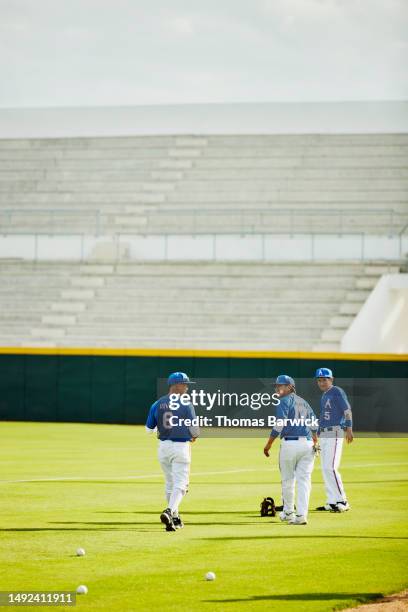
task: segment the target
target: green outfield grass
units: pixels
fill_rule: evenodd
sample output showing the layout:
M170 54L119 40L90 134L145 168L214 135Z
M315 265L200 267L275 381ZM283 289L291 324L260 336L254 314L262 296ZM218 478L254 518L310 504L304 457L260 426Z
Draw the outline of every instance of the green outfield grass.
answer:
M343 453L342 472L352 510L345 514L310 513L308 526L288 526L275 519L259 517L260 498L269 495L281 500L276 445L269 460L263 457L263 438L223 439L203 438L194 445L190 491L180 509L186 524L184 530L166 534L158 518L164 506L163 483L156 457L156 440L146 434L143 427L83 424L1 423L1 459L0 590L74 590L80 583L89 586L88 596L78 596L78 608L97 610L235 611L240 610L330 610L358 604L382 594L395 592L407 586L408 546L407 505L408 439L357 438ZM312 508L325 501L318 460L313 475ZM217 574L216 582L206 582L203 575L210 570ZM78 546L86 549L87 555L81 559L74 555Z

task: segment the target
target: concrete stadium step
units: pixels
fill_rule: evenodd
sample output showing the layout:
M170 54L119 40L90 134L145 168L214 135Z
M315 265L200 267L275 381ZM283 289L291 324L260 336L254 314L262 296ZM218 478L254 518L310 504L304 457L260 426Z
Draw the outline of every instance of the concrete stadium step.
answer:
M378 265L374 264L372 265L364 267L364 276L380 276L384 274L394 274L400 272L400 266L391 264L386 264Z
M163 339L169 339L181 337L210 339L211 337L229 339L238 337L242 340L259 338L265 340L265 334L270 334L272 328L261 327L249 330L241 327L227 327L219 325L205 331L192 327L174 327L170 330L165 326L161 327L157 326L154 331L157 336ZM107 327L94 325L92 329L94 337L103 337L106 339L112 337L116 339L133 337L141 339L150 335L152 330L140 327L129 333L129 329L127 326L122 328L117 326ZM276 333L274 337L293 339L296 338L314 340L313 328L305 330L304 326L300 327L291 326L283 330L279 337ZM67 331L57 328L50 327L33 329L31 334L40 337L46 337L55 338L64 336ZM80 337L81 331L89 334L89 326L78 323L75 326L75 335ZM315 333L320 332L321 327L315 327Z
M0 290L0 306L2 311L0 314L0 318L4 318L4 315L8 316L9 312L14 317L22 316L27 317L27 306L22 299L24 296L13 298L15 299L4 296ZM43 302L32 299L30 306L30 315L35 316L40 316L43 312L48 310L50 304L49 300Z
M222 202L240 202L251 201L264 202L269 204L275 202L283 203L290 202L307 202L311 203L324 202L340 205L344 202L353 202L357 203L373 201L382 202L403 202L407 200L408 190L378 190L370 192L356 190L352 191L340 190L323 190L307 191L291 189L279 190L268 189L264 191L253 188L253 190L247 189L243 191L216 191L212 192L205 190L200 191L184 192L179 191L167 194L167 201L172 203L193 202L205 204L209 202L217 203L222 209Z
M387 213L391 218L394 213L400 213L407 214L407 204L405 201L397 202L393 202L391 207L385 207L381 201L362 201L357 204L353 202L345 201L340 202L341 208L333 204L329 209L324 202L287 202L284 209L276 203L270 202L260 201L252 197L245 202L223 201L222 205L212 201L205 203L206 208L202 209L202 202L182 200L177 203L166 200L156 205L157 213L173 211L179 211L179 213L194 213L199 214L198 211L203 215L207 212L212 212L216 211L245 213L246 211L253 212L262 212L272 214L277 213L277 217L281 219L285 218L284 212L287 211L287 216L294 216L296 213L306 215L314 215L322 213L327 216L327 222L341 214L348 215L368 213L368 219L371 212L380 212L383 214Z
M367 278L361 278L357 279L355 287L357 288L355 289L372 289L376 286L378 279L378 277L371 277Z
M395 145L389 144L386 145L373 143L369 143L365 145L361 144L355 145L331 146L326 144L316 145L310 145L306 144L302 145L271 145L259 146L253 145L249 148L242 144L236 147L216 146L211 146L203 149L202 155L206 158L231 158L235 157L239 158L274 157L293 157L298 158L309 157L337 158L348 157L346 158L379 156L386 157L397 157L401 156L406 158L408 154L408 145L404 143Z
M115 276L168 276L178 277L188 275L213 276L226 276L230 277L237 276L241 278L252 277L264 278L269 277L273 278L290 276L309 277L350 276L350 277L367 274L370 269L379 270L373 274L382 274L381 270L385 270L389 273L399 271L399 264L385 262L363 263L359 261L335 263L319 262L291 262L283 261L278 263L262 262L234 262L228 263L216 262L132 262L115 264L114 268ZM93 264L82 264L81 271L85 272L88 266Z
M66 333L65 329L60 328L48 327L43 328L41 327L36 327L31 329L31 335L36 336L40 338L52 338L54 339L63 337Z
M346 330L342 329L329 329L327 330L323 330L321 337L322 340L326 340L332 342L340 342Z
M335 303L342 299L345 293L346 289L331 289L329 294L327 289L312 289L308 295L302 296L303 303L321 303L322 301L328 303ZM293 290L281 290L278 295L272 290L262 292L262 300L272 300L276 303L289 303L290 301L299 299L299 290L294 288ZM248 299L252 300L253 291L242 289L238 296L235 291L233 295L230 288L216 289L214 288L212 292L218 296L235 300ZM163 300L167 303L174 300L176 301L180 299L181 290L176 290L172 292L168 291L164 293L160 291L155 292L151 291L148 293L150 301ZM138 300L143 293L143 287L138 290L121 290L121 295L124 300ZM363 299L368 296L369 291L351 292L345 295L353 295L349 301L357 301ZM208 296L209 287L198 294L198 290L194 290L195 296L199 299L212 301L213 297ZM96 299L103 300L111 295L104 292L98 292ZM65 291L61 293L61 297L67 298L68 294ZM84 299L80 295L77 299ZM259 295L257 300L261 299Z
M180 318L184 327L201 325L199 327L221 324L227 327L236 325L249 324L254 328L265 325L269 328L273 326L278 325L284 328L289 324L287 314L279 315L275 313L226 313L220 312L214 313L184 313L182 317L175 313L138 313L136 323L134 313L103 314L92 311L80 316L81 324L85 323L91 326L101 324L108 324L116 327L123 326L138 327L142 325L150 325L154 326L161 325L173 326L180 324ZM42 319L43 323L54 325L72 325L77 323L79 317L66 315L62 316L44 315ZM324 322L321 314L313 316L308 312L307 317L309 327L323 328ZM330 319L331 324L336 327L343 327L351 322L353 317L338 317ZM291 314L290 325L303 327L306 313L297 315Z
M30 324L37 324L41 321L42 317L42 311L32 311L30 308L30 312L24 311L2 311L0 314L0 326L7 325L11 322L11 323L27 325Z
M64 300L80 300L80 301L93 299L95 296L95 291L91 290L61 290L60 297Z
M192 160L184 159L180 160L167 158L150 159L136 158L138 159L127 158L123 159L89 159L85 160L59 159L50 160L26 159L16 159L8 160L0 159L0 171L38 170L63 171L96 171L101 172L109 170L114 171L136 171L171 170L185 170L191 168L193 164Z
M313 346L313 351L320 352L332 352L336 353L340 352L340 346L339 342L329 341L323 342L325 341L321 341L321 342Z
M202 315L222 313L234 315L257 315L261 316L274 315L287 315L289 306L292 315L300 314L305 316L309 309L313 310L315 303L303 302L289 304L285 302L277 303L268 303L260 302L259 299L234 301L228 300L219 300L205 301L199 300L179 303L175 302L172 306L171 313L181 317L186 314L198 314ZM94 300L91 305L93 316L108 312L116 312L118 308L127 316L140 316L144 314L152 315L151 299L147 298L127 304L120 300L111 299L107 297L100 301ZM87 308L85 304L68 303L62 304L55 303L50 306L53 311L68 312L84 312ZM319 302L319 316L325 315L329 316L333 314L333 309L337 302ZM155 305L154 316L168 315L169 307L167 303L159 301ZM78 306L82 307L77 309L70 306Z
M80 276L76 277L70 277L70 284L74 287L97 288L103 287L105 283L105 279L103 277L91 276Z
M338 147L358 144L389 145L408 145L408 135L403 133L382 134L359 134L282 134L248 135L234 134L224 135L210 135L206 137L208 146L242 146L243 142L247 146L268 146L281 143L285 144L298 145L305 144L317 146L332 144Z
M41 319L41 323L45 325L55 326L67 326L76 324L78 318L74 315L69 315L63 314L57 315L51 314L53 315L43 315Z
M14 149L8 150L0 149L0 160L56 160L67 159L74 160L125 159L131 158L152 159L161 159L164 157L189 157L193 158L200 155L201 150L193 147L188 148L176 147L128 147L111 149L91 147L92 148L80 148L74 149L66 148L44 149L46 148L30 149Z
M392 179L403 180L408 178L408 168L404 167L390 168L386 167L380 168L329 168L305 168L301 167L295 168L246 168L243 176L242 168L223 168L217 166L213 168L208 168L202 167L189 170L187 176L190 181L210 181L214 180L231 181L266 180L269 182L275 180L281 181L285 179L306 181L309 180L320 180L324 181L341 180L341 184L345 181L356 181L373 179L377 181L391 181Z
M258 158L250 156L244 158L227 156L226 158L201 158L195 163L194 167L199 168L238 168L242 169L259 168L300 168L304 169L339 168L406 168L406 164L404 160L404 156L387 156L386 159L382 155L372 156L351 157L347 156L341 157L334 157L330 156L324 157L269 157L264 155Z
M106 148L110 150L120 148L130 148L138 147L145 148L154 147L152 148L162 147L166 148L170 146L184 146L189 143L193 146L204 146L208 142L206 138L199 136L189 136L165 135L143 136L100 137L49 138L45 139L38 138L28 139L5 139L0 141L0 149L36 150L41 149L49 150L56 149L73 149Z
M214 192L246 191L250 192L282 190L289 191L299 191L306 190L319 192L323 190L352 192L360 189L368 192L380 190L394 190L405 191L408 187L408 178L395 177L389 178L372 177L368 178L354 178L346 177L342 179L323 177L303 179L296 176L289 180L278 177L261 179L242 177L231 180L223 180L213 176L207 180L191 180L190 175L178 185L178 192Z
M339 314L350 315L357 315L358 313L361 309L362 304L358 301L359 302L352 302L350 303L346 302L340 305L339 312Z
M166 185L168 180L175 181L179 180L184 177L182 170L153 170L150 168L135 170L136 169L106 170L85 170L81 169L75 170L53 170L35 169L25 170L23 175L21 171L13 170L2 170L0 166L0 182L20 181L23 177L25 181L36 181L39 186L46 181L52 183L57 182L58 184L81 183L85 182L96 183L103 181L121 182L129 182L138 184L151 183L154 181L160 185L162 181Z
M26 337L20 336L18 341L15 340L14 336L2 335L0 333L0 346L7 347L37 348L56 348L58 344L54 341L44 340L37 341L28 335Z
M8 287L3 287L0 293L1 297L7 300L18 298L23 301L26 295L27 296L30 290L29 284L24 287L12 285ZM47 299L55 299L59 297L60 293L62 287L48 288L50 287L45 286L40 290L33 285L32 287L33 293L40 296L42 300Z
M87 306L85 302L54 302L46 305L54 312L69 313L74 313L83 312L86 310Z
M12 139L8 138L0 140L0 149L35 149L75 149L106 148L110 149L139 147L143 148L179 146L183 147L188 146L233 146L242 145L259 147L263 146L284 145L298 146L303 144L317 146L335 145L337 147L353 145L408 145L408 135L403 133L353 134L311 134L212 134L201 135L197 134L181 135L148 135L81 137L65 138L32 138Z
M393 269L398 270L397 264L379 263L368 264L359 262L323 263L316 262L306 263L298 262L294 263L282 261L278 263L246 262L239 263L205 262L187 262L183 263L173 262L139 262L119 263L114 265L114 273L116 278L131 276L151 277L161 276L178 278L182 276L207 276L212 277L223 276L244 278L249 277L270 278L292 276L320 278L322 276L353 276L365 274L370 268ZM85 273L89 266L93 272L95 264L81 264L81 272Z
M83 192L75 193L69 192L65 193L61 192L38 192L28 188L24 191L12 192L0 192L0 205L3 209L11 204L18 204L19 206L23 204L32 204L44 205L48 203L55 207L56 212L60 208L67 208L66 204L70 204L75 201L77 204L86 205L86 208L93 203L102 206L104 203L112 206L112 201L116 203L139 203L146 204L163 202L165 198L164 194L138 191L134 192L130 190L127 192L110 192L106 188L98 192L91 192L87 193Z
M348 328L352 322L354 318L354 316L350 315L351 316L343 315L338 315L330 318L330 325L332 328L339 329L344 329L344 330Z
M258 289L260 291L268 291L279 292L281 288L267 285L266 280L264 287L260 281L259 277L253 277L249 276L245 278L245 287L243 287L243 280L239 277L217 276L206 277L197 276L193 278L188 276L182 277L178 277L177 280L171 277L162 276L160 279L160 288L187 288L191 290L202 288L207 288L210 290L221 288L235 288L246 291L252 288ZM284 285L285 289L289 289L301 286L309 289L350 287L350 279L353 277L311 277L293 276L284 278ZM93 287L102 286L104 279L90 276L83 276L77 279L71 279L71 283L77 286L91 286ZM110 276L106 280L107 285L127 290L131 288L128 279L117 279ZM358 288L367 288L375 282L375 276L364 280L363 286ZM141 290L146 290L146 287L142 287Z
M53 312L70 313L76 313L83 312L87 309L86 303L82 302L53 302L55 303L47 304Z
M368 289L367 291L361 290L355 291L347 292L345 298L346 301L351 303L355 302L359 302L361 303L365 301L368 296L370 292Z
M2 326L0 329L0 336L10 336L14 338L19 337L22 335L30 335L30 330L31 332L32 327L30 323L8 322L6 326Z

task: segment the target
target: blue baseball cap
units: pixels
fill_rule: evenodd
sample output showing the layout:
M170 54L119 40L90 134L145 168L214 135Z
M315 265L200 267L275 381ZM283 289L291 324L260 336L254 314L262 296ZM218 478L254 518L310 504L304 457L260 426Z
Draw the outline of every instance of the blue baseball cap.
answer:
M275 385L281 385L279 384L286 385L290 385L295 386L295 382L293 378L287 375L281 374L283 375L280 375L276 378Z
M194 382L190 380L187 374L183 372L175 372L171 374L170 374L167 382L168 386L170 386L176 384L195 384Z
M333 374L331 369L323 367L317 369L315 374L315 378L333 378Z

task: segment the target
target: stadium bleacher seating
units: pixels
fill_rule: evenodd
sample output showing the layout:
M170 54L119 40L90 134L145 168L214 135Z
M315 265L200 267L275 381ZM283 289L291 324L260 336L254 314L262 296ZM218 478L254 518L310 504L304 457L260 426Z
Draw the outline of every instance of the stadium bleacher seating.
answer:
M381 275L398 271L398 266L378 263L304 264L223 263L121 263L117 264L37 263L9 261L0 266L0 345L35 346L131 347L257 350L338 350L341 337Z
M0 140L0 233L93 234L108 236L122 233L149 235L160 234L236 233L357 232L375 236L398 234L408 223L408 134L328 134L324 135L204 136L141 136L105 138L81 138ZM2 261L0 267L0 344L7 346L86 346L264 350L338 350L341 338L381 275L399 271L402 261L384 262L379 257L371 261L281 263L267 262L179 262L107 261L100 263Z
M174 232L186 233L228 231L244 232L275 231L361 231L382 234L400 230L407 222L408 169L406 163L408 148L408 134L368 134L338 135L197 136L166 136L107 138L79 138L28 140L0 140L0 225L14 232L34 231L68 233L151 233Z

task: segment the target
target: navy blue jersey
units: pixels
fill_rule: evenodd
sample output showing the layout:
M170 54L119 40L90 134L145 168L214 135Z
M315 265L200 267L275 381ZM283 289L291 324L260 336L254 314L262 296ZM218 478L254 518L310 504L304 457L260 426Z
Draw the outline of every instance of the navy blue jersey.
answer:
M320 414L319 425L320 429L337 426L346 427L352 427L352 422L351 407L347 398L347 396L343 389L337 386L332 386L329 390L323 393L320 404Z
M199 435L199 428L194 426L188 426L184 424L184 419L192 419L196 418L194 407L190 404L186 406L178 400L172 400L173 408L169 406L170 400L168 394L159 399L151 406L146 423L146 428L150 430L157 428L157 435L160 440L170 440L180 442L186 442Z
M277 408L276 423L273 428L270 435L272 437L303 437L312 438L311 432L316 431L318 422L312 409L308 403L301 397L291 392L290 394L280 398L280 402Z

